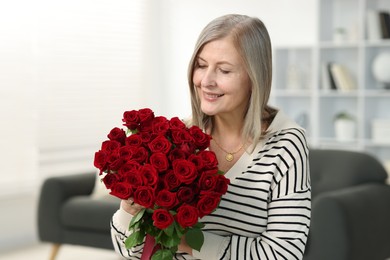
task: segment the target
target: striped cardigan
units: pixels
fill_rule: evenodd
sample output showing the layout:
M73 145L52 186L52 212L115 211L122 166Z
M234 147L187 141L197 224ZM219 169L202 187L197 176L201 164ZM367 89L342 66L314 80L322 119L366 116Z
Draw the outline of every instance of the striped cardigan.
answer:
M203 218L205 241L200 252L193 250L193 256L177 253L174 259L205 259L210 260L217 259L221 260L234 259L302 259L309 230L311 206L311 192L308 159L308 150L304 130L279 111L268 130L269 130L267 137L259 143L251 154L244 153L236 163L225 175L231 180L227 193L223 196L218 209L211 214ZM121 209L114 214L111 224L112 237L115 250L124 257L130 259L140 259L143 244L129 250L124 247L124 240L129 234L127 229L131 216Z

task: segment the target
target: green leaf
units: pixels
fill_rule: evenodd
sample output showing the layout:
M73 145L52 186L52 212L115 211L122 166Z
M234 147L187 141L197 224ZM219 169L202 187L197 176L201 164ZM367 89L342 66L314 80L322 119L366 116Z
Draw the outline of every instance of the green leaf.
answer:
M138 129L128 129L128 133L130 131L131 134L135 134L138 133Z
M178 236L174 235L172 236L168 236L165 234L161 237L160 242L164 247L165 247L169 248L177 246L180 244L181 240Z
M175 220L174 225L174 226L176 233L176 234L180 239L184 234L184 230Z
M173 255L171 251L168 249L162 249L164 250L159 250L154 254L153 255L151 259L152 260L171 260L173 259Z
M131 248L143 242L145 235L145 233L138 231L134 232L125 240L125 245L127 249Z
M200 251L204 241L204 236L201 230L197 228L192 228L187 231L186 236L185 238L188 245L192 248L198 251Z
M205 225L205 224L201 222L197 222L193 227L194 228L202 229Z
M172 223L171 225L163 230L166 235L168 236L172 236L172 235L174 231L174 224Z
M144 208L138 212L131 220L129 225L129 229L134 226L134 225L140 221L143 216L145 212L145 208Z

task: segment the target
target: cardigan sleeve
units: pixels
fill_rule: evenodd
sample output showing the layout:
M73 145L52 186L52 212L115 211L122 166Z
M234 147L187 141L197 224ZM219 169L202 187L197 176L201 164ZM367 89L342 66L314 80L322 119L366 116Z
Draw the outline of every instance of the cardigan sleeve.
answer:
M297 259L302 259L307 239L309 229L310 217L308 212L310 207L309 198L309 192L304 191L290 194L273 201L269 204L269 214L267 228L259 237L254 238L244 237L233 235L231 239L230 248L231 257L225 257L220 259Z
M240 260L257 259L267 259L271 260L282 259L302 259L303 257L309 231L310 219L310 210L311 206L310 199L310 189L306 189L278 197L271 200L268 205L268 222L265 231L261 233L258 237L247 237L235 235L231 235L230 243L226 244L220 244L219 253L223 252L222 256L220 255L214 258L206 257L204 253L200 259ZM206 242L206 248L216 244ZM211 249L209 253L205 248L205 252L211 255Z
M111 236L114 248L117 253L126 259L140 259L142 254L143 247L143 243L134 247L130 249L126 249L125 242L126 238L131 234L128 228L130 222L133 216L121 208L119 208L116 213L114 213L113 217L110 224L111 226Z
M198 259L230 259L230 253L227 249L230 243L230 238L228 237L221 236L208 232L203 232L204 236L204 242L202 246L200 251L194 250L193 248L192 252L194 257Z

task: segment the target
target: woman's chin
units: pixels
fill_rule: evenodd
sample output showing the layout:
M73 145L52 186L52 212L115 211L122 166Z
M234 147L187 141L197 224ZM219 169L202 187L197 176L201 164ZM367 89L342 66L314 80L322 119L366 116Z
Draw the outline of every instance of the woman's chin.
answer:
M203 113L209 116L212 116L216 114L216 110L214 109L206 108L202 107L201 109Z

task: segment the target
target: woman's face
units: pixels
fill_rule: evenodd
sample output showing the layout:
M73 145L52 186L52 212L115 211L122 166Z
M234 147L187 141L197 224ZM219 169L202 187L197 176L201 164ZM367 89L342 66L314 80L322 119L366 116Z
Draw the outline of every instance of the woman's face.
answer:
M246 71L242 60L239 54L235 48L231 39L229 37L206 43L197 58L193 75L193 82L197 90L201 105L201 109L206 115L236 116L243 117L248 105L250 95L251 87L250 79Z

